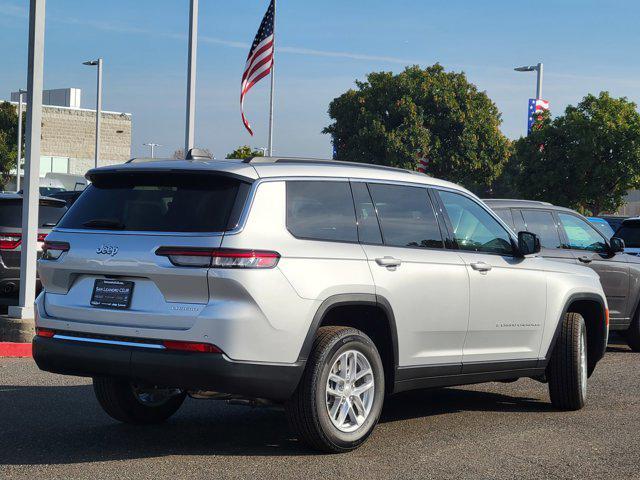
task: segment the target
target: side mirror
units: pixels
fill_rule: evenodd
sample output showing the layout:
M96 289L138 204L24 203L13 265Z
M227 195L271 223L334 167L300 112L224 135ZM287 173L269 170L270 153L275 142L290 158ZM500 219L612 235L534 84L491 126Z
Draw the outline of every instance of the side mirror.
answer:
M535 234L531 232L526 231L522 231L518 233L518 247L520 254L524 256L539 253L541 250L541 245L539 237Z
M609 246L610 252L614 254L616 253L623 252L625 248L625 245L624 240L618 237L612 237L609 242Z

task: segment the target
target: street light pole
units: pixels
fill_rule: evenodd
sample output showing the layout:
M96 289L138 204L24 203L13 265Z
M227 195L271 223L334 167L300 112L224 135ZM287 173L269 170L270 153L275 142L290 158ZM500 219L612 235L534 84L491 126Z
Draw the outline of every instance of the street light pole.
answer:
M155 158L154 154L155 150L155 147L159 147L164 146L156 143L152 143L152 142L150 143L146 143L142 145L145 146L149 146L150 148L151 159Z
M22 216L22 235L20 265L20 288L18 305L9 307L9 316L25 319L33 319L36 282L37 238L38 224L40 152L42 117L42 98L44 51L45 17L46 0L30 0L27 89L27 102L29 107L27 111L25 179L24 186Z
M16 192L20 191L20 164L22 156L22 127L23 105L23 94L27 93L27 90L20 89L18 92L19 101L18 102L18 122L17 145L17 156L16 179Z
M99 58L96 60L83 62L84 65L93 66L97 66L97 82L96 105L96 123L95 144L94 167L97 168L98 164L100 148L100 130L101 124L102 102L102 79L103 59Z
M543 63L539 63L536 65L518 67L514 68L515 71L524 72L536 71L537 73L536 95L536 99L542 99L542 92L543 70Z
M538 63L536 68L537 74L537 82L536 95L536 99L542 99L542 92L543 70L543 65L542 63Z
M194 147L195 139L195 106L196 72L197 39L198 17L198 0L190 0L190 12L189 19L190 23L189 32L188 59L187 84L186 114L185 141L184 155L187 156L189 151Z

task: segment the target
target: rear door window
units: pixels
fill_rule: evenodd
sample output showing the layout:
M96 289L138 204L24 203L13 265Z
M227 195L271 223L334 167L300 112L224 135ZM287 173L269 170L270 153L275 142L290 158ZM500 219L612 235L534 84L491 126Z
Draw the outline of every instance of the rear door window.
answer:
M536 234L540 238L541 246L545 248L562 248L562 244L553 214L549 211L541 210L527 210L523 209L522 213L528 231Z
M353 200L349 182L343 181L286 181L287 198L286 202L287 216L287 228L295 237L316 240L351 242L358 242L358 235Z
M377 184L371 183L369 187L378 215L385 245L401 247L443 248L443 240L433 208L426 188L407 186Z
M249 183L233 177L203 173L168 173L148 172L122 173L118 172L96 176L91 184L74 204L61 222L59 227L74 229L107 229L128 231L181 232L220 232L234 228L237 224L250 187Z

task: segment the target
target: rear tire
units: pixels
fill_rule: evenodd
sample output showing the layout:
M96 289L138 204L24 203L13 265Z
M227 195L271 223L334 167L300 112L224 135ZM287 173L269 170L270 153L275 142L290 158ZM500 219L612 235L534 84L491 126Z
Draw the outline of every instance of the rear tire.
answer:
M584 405L586 400L588 371L586 326L583 318L579 313L569 312L565 316L546 372L549 383L549 391L552 404L560 410L580 410Z
M287 403L286 410L290 425L301 440L312 448L326 452L337 453L354 450L366 440L373 430L379 419L385 395L384 373L382 361L375 345L363 332L353 328L332 326L319 328L301 381L295 393Z
M125 423L142 425L160 423L172 416L181 406L185 398L186 394L180 390L173 389L141 388L128 381L107 377L93 378L94 391L98 401L105 412L114 419Z
M629 327L627 331L624 332L624 336L629 347L635 352L640 352L640 312L636 312L632 322Z

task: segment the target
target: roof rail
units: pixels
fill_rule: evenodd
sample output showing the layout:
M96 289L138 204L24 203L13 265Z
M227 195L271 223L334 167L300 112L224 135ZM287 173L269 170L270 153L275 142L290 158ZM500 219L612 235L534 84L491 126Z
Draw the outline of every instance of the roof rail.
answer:
M302 164L331 165L341 165L392 171L423 175L416 171L395 167L365 163L325 159L320 159L296 157L252 157L243 160L243 163L254 164L267 164L286 163L293 164L297 163Z
M547 206L556 206L549 202L536 200L519 199L499 198L483 198L482 200L485 202L509 202L520 203L535 204Z

